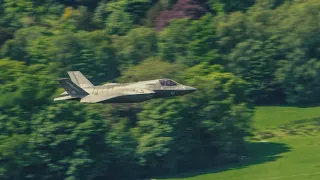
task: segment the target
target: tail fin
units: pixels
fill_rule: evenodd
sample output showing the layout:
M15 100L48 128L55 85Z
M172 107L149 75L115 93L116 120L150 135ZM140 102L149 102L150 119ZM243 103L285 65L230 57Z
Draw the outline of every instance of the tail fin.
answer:
M68 78L62 78L58 79L59 84L64 88L71 97L81 97L89 95L87 92L74 83Z
M80 87L90 87L95 86L79 71L68 71L68 75L69 75L72 81L73 82Z

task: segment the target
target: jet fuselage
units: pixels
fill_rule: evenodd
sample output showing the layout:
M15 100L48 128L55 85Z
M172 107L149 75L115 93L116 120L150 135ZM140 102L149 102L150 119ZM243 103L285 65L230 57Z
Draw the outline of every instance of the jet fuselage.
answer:
M91 95L112 94L121 92L128 94L104 101L102 103L130 103L141 102L156 98L163 98L177 96L181 96L195 91L195 88L189 86L181 85L169 79L161 79L161 80L173 82L172 86L164 86L160 84L160 80L143 81L139 82L129 83L119 83L109 84L98 86L83 88L86 91ZM147 90L156 92L152 94L150 93L142 94ZM130 94L135 92L136 93L142 93L140 94Z
M82 74L80 71L69 71L68 73L71 79L65 78L61 78L57 80L60 84L66 91L58 97L54 99L55 101L60 100L80 100L80 102L91 103L134 103L146 101L155 98L163 98L176 96L180 96L194 92L196 89L190 86L183 85L176 82L170 79L159 79L146 81L142 81L130 83L108 83L103 85L95 86L86 78Z

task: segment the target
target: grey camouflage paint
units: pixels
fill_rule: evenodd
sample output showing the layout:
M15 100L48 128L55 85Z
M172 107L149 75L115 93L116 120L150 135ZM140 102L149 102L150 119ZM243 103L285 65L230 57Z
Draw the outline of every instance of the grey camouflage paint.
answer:
M67 91L63 93L58 97L53 100L55 101L62 100L75 100L86 103L137 103L145 101L156 98L163 98L177 96L182 96L196 91L196 88L189 86L180 84L168 78L128 83L108 83L103 85L95 86L79 71L69 71L68 73L71 79L67 78L62 78L58 79L58 81L62 87Z

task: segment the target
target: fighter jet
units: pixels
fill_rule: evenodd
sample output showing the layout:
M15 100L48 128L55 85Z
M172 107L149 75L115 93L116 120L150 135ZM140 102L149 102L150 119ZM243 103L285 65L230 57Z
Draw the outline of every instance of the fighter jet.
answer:
M63 100L76 100L85 103L137 103L145 101L156 98L163 98L167 97L180 96L194 92L196 88L180 84L168 78L151 80L146 81L142 81L130 83L108 83L103 85L95 86L79 71L68 71L69 78L61 78L57 79L58 83L66 90L60 96L54 99L54 101Z

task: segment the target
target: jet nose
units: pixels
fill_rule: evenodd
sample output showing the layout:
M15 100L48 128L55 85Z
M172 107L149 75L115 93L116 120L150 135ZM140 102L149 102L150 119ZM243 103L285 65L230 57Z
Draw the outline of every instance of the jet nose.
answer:
M196 88L190 86L186 86L186 91L189 93L191 93L197 90Z
M198 90L196 88L192 87L190 87L190 91L194 92L194 91Z

